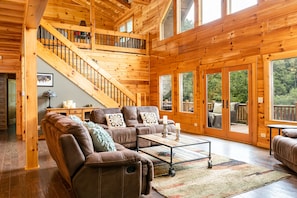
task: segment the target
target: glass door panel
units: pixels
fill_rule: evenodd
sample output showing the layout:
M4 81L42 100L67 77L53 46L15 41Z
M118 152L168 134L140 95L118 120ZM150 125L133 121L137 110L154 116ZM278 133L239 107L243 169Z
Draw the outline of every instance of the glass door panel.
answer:
M222 129L222 109L223 105L222 100L222 74L220 73L208 73L206 77L207 95L206 99L207 103L206 107L207 117L207 126L210 128Z
M249 133L248 126L248 110L247 106L248 104L249 88L248 83L249 85L248 70L238 70L236 71L230 71L229 74L229 127L230 131L238 133L247 134Z

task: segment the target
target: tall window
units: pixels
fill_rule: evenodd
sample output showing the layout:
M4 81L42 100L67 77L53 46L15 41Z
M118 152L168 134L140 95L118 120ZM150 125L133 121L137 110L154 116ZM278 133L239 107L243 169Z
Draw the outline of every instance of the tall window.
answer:
M131 18L125 22L124 23L120 25L119 30L120 32L124 32L129 33L133 32L133 18Z
M258 3L258 0L229 0L229 5L230 13L234 13L242 10L255 5Z
M275 60L271 61L271 69L272 73L271 86L272 89L271 94L271 100L272 98L271 105L271 118L275 120L292 121L297 121L297 116L296 112L297 106L297 57L292 58L283 59Z
M170 37L174 35L174 20L173 5L173 1L171 1L170 5L167 11L165 16L162 21L161 26L161 39L165 39Z
M178 32L183 32L188 30L194 28L194 0L179 0L178 8L179 10L179 14L180 26Z
M193 72L187 72L185 73L180 73L179 76L179 85L180 103L180 111L189 112L193 112L194 110L193 85Z
M201 11L201 20L202 24L205 24L220 18L222 17L222 1L220 0L201 0L202 4Z
M161 109L164 110L172 110L172 84L171 75L162 75L164 76L160 76L160 86L159 84L160 89L159 94L160 92L160 99Z

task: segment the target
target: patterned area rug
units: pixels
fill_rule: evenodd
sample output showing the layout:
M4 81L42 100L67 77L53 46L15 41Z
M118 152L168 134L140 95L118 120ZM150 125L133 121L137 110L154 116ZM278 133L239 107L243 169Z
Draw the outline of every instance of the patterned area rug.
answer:
M213 154L212 159L213 165L212 169L208 169L207 166L208 159L204 159L199 161L188 162L174 166L176 173L175 177L167 176L160 176L168 173L168 166L169 165L154 161L155 177L153 181L153 188L161 194L169 198L201 198L228 197L243 193L260 187L290 176L291 175L277 171L235 160L230 159L225 157Z

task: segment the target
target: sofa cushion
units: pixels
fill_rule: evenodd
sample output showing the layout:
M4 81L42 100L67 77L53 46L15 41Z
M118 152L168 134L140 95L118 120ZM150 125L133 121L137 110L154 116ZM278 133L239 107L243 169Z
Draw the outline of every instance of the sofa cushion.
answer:
M155 113L156 112L140 112L141 117L143 121L143 124L147 126L153 125L157 125L158 123L158 119Z
M108 114L104 115L106 116L107 125L111 128L127 127L126 126L126 125L123 118L123 114L121 113L117 113L113 114Z
M137 110L136 106L125 106L122 108L123 116L124 114L124 118L126 125L126 126L130 127L134 127L138 125L139 123L137 119Z
M84 125L89 131L92 138L95 151L99 152L103 151L116 151L115 143L114 142L110 135L109 135L107 131L104 130L101 126L90 121L91 122L85 122L83 123Z
M294 138L297 138L297 129L283 129L282 132L283 136Z
M105 114L108 114L121 113L121 112L120 108L97 108L99 109L94 109L91 113L90 120L96 123L100 124L107 125L106 117Z

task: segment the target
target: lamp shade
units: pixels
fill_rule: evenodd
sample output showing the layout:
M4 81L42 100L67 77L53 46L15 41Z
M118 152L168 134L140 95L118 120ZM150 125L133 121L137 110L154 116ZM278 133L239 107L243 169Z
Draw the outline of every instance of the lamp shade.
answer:
M45 97L51 98L52 97L56 97L57 96L55 92L50 90L46 91L45 91L42 96Z

